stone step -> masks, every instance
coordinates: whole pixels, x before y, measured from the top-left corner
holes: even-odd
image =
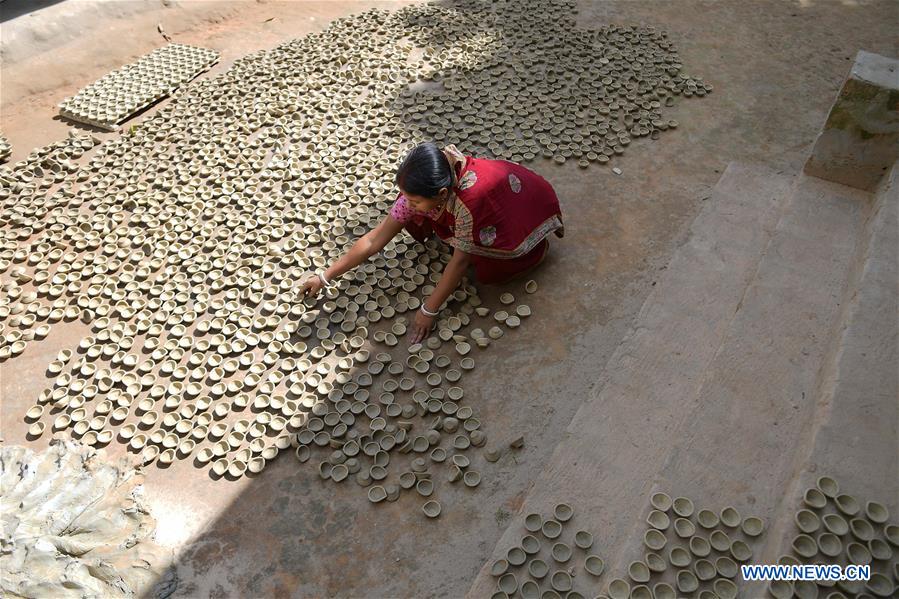
[[[844,304],[855,291],[854,264],[864,249],[864,226],[871,194],[803,175],[760,263],[757,276],[749,286],[727,334],[705,374],[699,392],[683,404],[688,415],[681,425],[676,444],[656,477],[656,489],[693,498],[697,504],[716,510],[733,504],[742,515],[759,515],[771,526],[784,504],[796,502],[789,491],[805,463],[816,432],[821,383],[832,362],[834,346],[838,343]],[[766,592],[763,583],[746,583],[744,591],[748,596],[761,596]],[[752,546],[756,559],[762,555],[768,536]]]
[[[784,497],[763,555],[763,561],[772,562],[790,550],[790,544],[797,532],[792,518],[806,489],[813,486],[818,477],[826,475],[838,480],[842,491],[853,495],[863,504],[871,499],[887,505],[894,523],[899,521],[899,371],[899,238],[899,168],[894,168],[874,197],[870,215],[865,225],[853,279],[848,289],[828,362],[823,365],[805,454],[797,459],[795,477]],[[875,571],[884,565],[876,563]]]
[[[575,519],[596,534],[596,549],[605,559],[625,554],[619,550],[641,522],[646,499],[661,468],[672,451],[683,422],[744,301],[747,288],[756,278],[765,248],[769,245],[791,190],[792,178],[762,167],[731,163],[716,185],[710,199],[691,226],[690,238],[676,253],[635,320],[634,328],[623,340],[605,368],[606,385],[582,405],[517,513],[494,550],[493,559],[500,557],[523,536],[523,516],[532,511],[548,513],[559,500],[569,502],[580,510]],[[468,595],[475,597],[489,596],[495,584],[487,564],[477,577]],[[620,565],[610,558],[608,567],[618,572]],[[601,591],[595,582],[585,592]]]

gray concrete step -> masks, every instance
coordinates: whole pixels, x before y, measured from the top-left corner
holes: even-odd
[[[791,491],[798,474],[805,466],[819,423],[822,383],[833,362],[843,317],[843,306],[855,292],[854,266],[865,249],[865,221],[870,203],[870,194],[810,177],[802,176],[739,308],[697,394],[683,404],[689,415],[681,424],[677,442],[657,476],[657,488],[693,498],[698,504],[717,510],[732,504],[744,515],[760,515],[770,525],[784,509],[795,512],[798,499]],[[763,583],[746,584],[746,596],[764,596]],[[757,559],[764,554],[765,542],[754,548]]]
[[[875,195],[860,241],[855,268],[832,345],[830,359],[822,366],[808,443],[796,464],[796,474],[779,511],[763,557],[768,562],[789,551],[790,542],[797,533],[791,517],[799,507],[797,499],[823,475],[831,476],[840,483],[842,491],[853,495],[863,504],[871,499],[887,505],[895,523],[899,511],[899,353],[899,168],[894,168]]]
[[[894,522],[899,514],[899,361],[899,171],[894,167],[892,181],[879,192],[866,227],[866,241],[857,282],[845,307],[845,317],[838,335],[833,368],[822,381],[818,427],[811,459],[817,473],[811,473],[815,479],[825,471],[842,482],[847,491],[867,494],[891,507]]]
[[[647,497],[681,435],[709,369],[742,310],[749,285],[756,280],[765,251],[775,233],[791,189],[791,178],[764,168],[731,163],[721,178],[706,206],[693,222],[689,239],[677,252],[637,317],[632,331],[624,338],[604,371],[606,382],[598,394],[584,403],[493,552],[494,558],[501,557],[523,534],[523,515],[533,511],[547,513],[557,501],[566,501],[577,507],[576,525],[593,531],[597,539],[596,548],[616,576],[629,552],[620,550],[641,526]],[[487,565],[478,575],[469,593],[473,597],[489,596],[495,584]],[[584,592],[600,591],[595,582],[580,589]],[[611,576],[606,573],[601,582],[602,590]]]
[[[578,507],[575,528],[588,528],[597,538],[596,550],[607,560],[607,573],[598,581],[581,579],[579,591],[601,593],[613,577],[625,577],[626,563],[641,558],[648,496],[655,490],[691,497],[698,505],[718,510],[727,505],[764,518],[772,529],[755,548],[755,561],[773,561],[782,552],[791,514],[795,512],[802,488],[825,470],[897,511],[897,374],[897,296],[899,231],[895,187],[889,186],[878,196],[803,175],[795,180],[763,169],[731,164],[717,185],[709,204],[693,223],[689,240],[677,253],[605,370],[605,385],[577,414],[494,551],[495,559],[520,540],[524,513],[547,512],[560,500]],[[474,582],[470,596],[486,596],[496,583],[485,567]],[[752,596],[764,594],[764,586],[745,590]]]

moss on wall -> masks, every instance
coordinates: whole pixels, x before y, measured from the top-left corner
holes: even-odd
[[[837,129],[856,134],[864,140],[880,135],[899,134],[899,91],[880,88],[858,80],[847,80],[828,117],[824,130]]]

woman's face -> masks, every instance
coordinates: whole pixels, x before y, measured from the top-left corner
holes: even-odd
[[[447,189],[443,187],[436,197],[431,198],[407,193],[401,189],[402,192],[411,208],[419,212],[428,212],[442,205],[445,201],[449,193]]]

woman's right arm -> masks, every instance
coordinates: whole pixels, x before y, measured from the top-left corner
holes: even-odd
[[[388,215],[373,229],[358,239],[349,250],[324,271],[324,278],[330,282],[367,260],[373,255],[381,251],[389,241],[402,231],[404,224]],[[317,296],[325,284],[317,274],[303,282],[300,292],[307,295]]]

